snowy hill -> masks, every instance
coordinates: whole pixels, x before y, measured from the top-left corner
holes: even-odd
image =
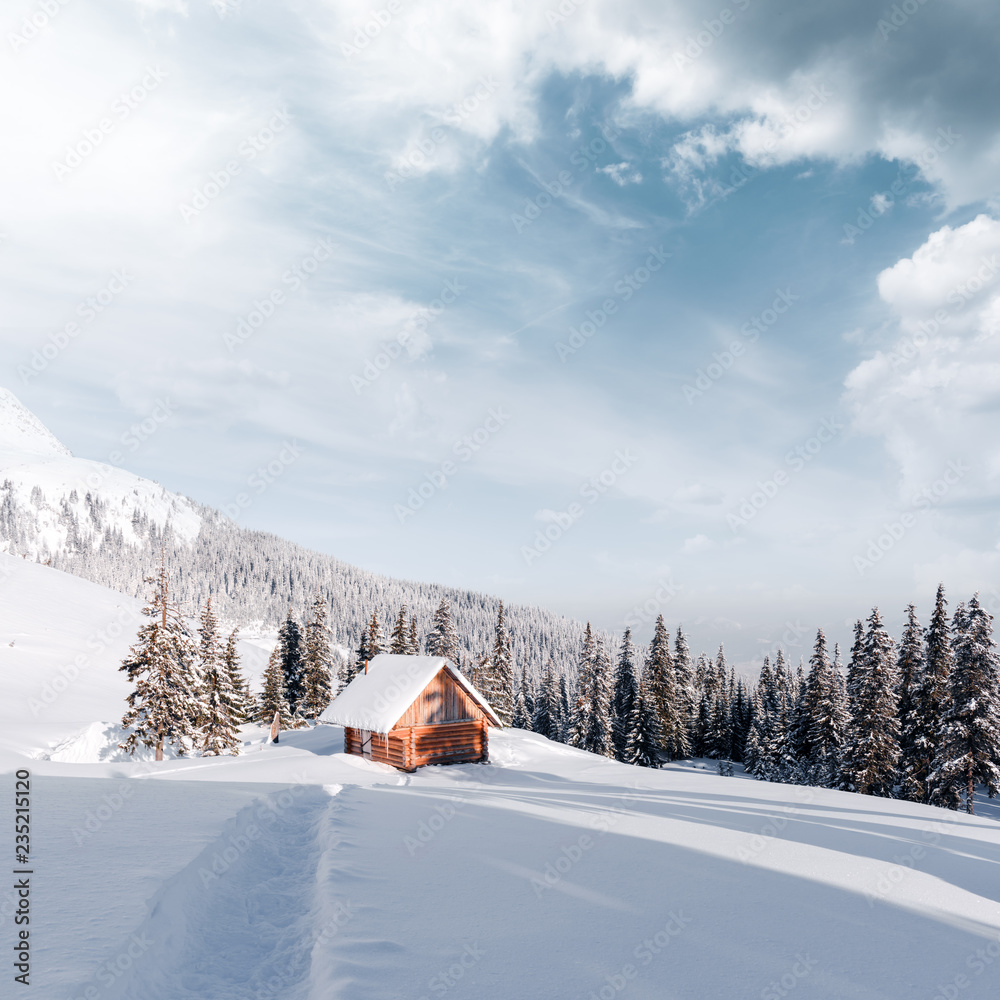
[[[495,597],[438,585],[385,578],[262,532],[243,529],[217,511],[170,492],[158,484],[113,466],[74,457],[10,392],[0,389],[0,551],[36,560],[133,597],[146,597],[145,581],[165,548],[177,597],[191,607],[210,597],[223,620],[257,633],[272,633],[291,605],[301,613],[319,591],[330,603],[330,621],[337,643],[353,647],[362,628],[374,611],[386,622],[405,603],[424,628],[441,599],[448,598],[469,661],[491,648],[499,601]],[[506,611],[516,659],[537,674],[551,655],[558,669],[570,673],[575,667],[583,625],[539,608],[511,606]]]
[[[201,519],[193,502],[168,492],[159,485],[112,466],[75,457],[8,391],[0,388],[0,551],[48,562],[55,556],[98,550],[103,543],[136,548],[147,544],[151,526],[159,534],[169,527],[176,538],[190,545],[201,529]]]
[[[279,746],[264,746],[264,731],[247,726],[240,756],[155,762],[113,760],[125,686],[117,668],[139,605],[121,595],[29,561],[1,556],[0,578],[0,770],[9,789],[16,769],[30,769],[32,810],[31,995],[44,999],[172,1000],[474,998],[824,998],[993,1000],[1000,966],[1000,826],[995,809],[975,818],[917,804],[720,776],[682,764],[660,771],[624,766],[517,730],[491,733],[491,764],[427,768],[409,775],[343,753],[343,731],[334,725],[283,734]],[[12,953],[17,896],[0,888],[0,946]],[[0,797],[0,827],[12,829],[13,795]]]

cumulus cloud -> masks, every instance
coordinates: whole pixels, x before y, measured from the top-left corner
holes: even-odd
[[[1000,449],[995,432],[1000,405],[1000,338],[997,334],[1000,314],[1000,220],[982,214],[964,226],[940,228],[913,253],[878,275],[880,297],[894,310],[899,335],[892,347],[859,364],[846,378],[847,397],[857,429],[882,437],[889,453],[900,468],[903,497],[913,497],[940,478],[953,462],[965,462],[970,467],[948,496],[950,501],[971,497],[995,496],[1000,490]]]

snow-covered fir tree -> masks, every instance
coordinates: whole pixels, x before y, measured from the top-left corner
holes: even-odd
[[[670,648],[670,637],[661,614],[656,621],[643,672],[650,694],[654,698],[664,740],[661,749],[668,760],[686,758],[690,753],[687,724],[682,715],[682,702],[678,695]]]
[[[202,612],[199,625],[198,672],[201,683],[202,714],[199,720],[198,744],[203,756],[216,756],[229,753],[237,755],[240,742],[238,731],[242,694],[234,687],[230,672],[227,667],[218,629],[218,622],[213,612],[210,597]]]
[[[533,700],[531,696],[530,683],[527,673],[526,667],[522,667],[520,682],[518,687],[513,710],[512,727],[527,730],[532,730],[532,716]]]
[[[1000,665],[992,635],[993,618],[980,604],[978,595],[974,595],[966,608],[958,607],[953,625],[953,643],[954,663],[951,676],[951,701],[943,719],[936,758],[928,781],[931,802],[954,810],[964,805],[967,812],[973,813],[975,784],[984,784],[991,799],[1000,793]]]
[[[453,622],[450,604],[447,599],[442,599],[433,615],[431,628],[425,640],[425,650],[428,655],[445,657],[459,667],[459,643],[458,634]]]
[[[629,737],[623,757],[624,762],[640,766],[655,768],[660,767],[661,753],[665,740],[660,723],[660,715],[655,698],[644,677],[640,680],[629,726]]]
[[[688,748],[692,747],[698,708],[698,698],[695,679],[695,672],[688,640],[681,627],[678,626],[675,638],[673,660],[676,693],[679,703],[679,710],[686,727]]]
[[[850,719],[844,701],[844,690],[837,677],[838,668],[830,659],[824,633],[821,628],[817,633],[803,699],[802,749],[800,753],[801,770],[807,783],[835,788],[839,781],[842,754]]]
[[[257,722],[263,726],[270,726],[277,713],[280,729],[287,728],[292,722],[293,717],[286,698],[284,673],[282,667],[279,648],[276,646],[272,652],[262,679],[263,685],[261,693],[257,701]]]
[[[631,637],[631,630],[627,628],[621,640],[615,672],[611,710],[612,739],[615,758],[625,762],[628,749],[631,729],[639,688],[635,665],[635,650]]]
[[[903,790],[907,798],[925,802],[929,801],[928,777],[938,758],[945,718],[951,703],[953,662],[952,638],[944,588],[942,583],[937,590],[934,609],[924,637],[923,669],[915,690],[911,696],[910,717],[902,720],[909,737],[906,753],[906,782]]]
[[[560,723],[559,690],[553,662],[551,658],[546,664],[535,701],[532,723],[533,731],[553,741],[559,741],[562,735]]]
[[[256,700],[242,671],[237,644],[238,630],[233,628],[227,639],[223,654],[223,661],[230,684],[237,697],[237,711],[236,718],[239,723],[247,723],[253,721],[256,716]]]
[[[156,760],[162,760],[165,746],[172,746],[178,755],[183,755],[196,740],[196,721],[203,711],[196,672],[197,652],[188,627],[170,593],[170,577],[162,561],[158,575],[147,580],[153,587],[153,594],[142,612],[147,619],[120,668],[135,686],[126,699],[128,706],[121,725],[129,734],[120,746],[132,755],[140,745],[155,749]]]
[[[862,647],[855,670],[854,706],[848,740],[845,749],[844,775],[851,789],[863,794],[892,797],[897,783],[900,754],[896,663],[892,641],[884,627],[879,612],[875,607],[869,617]]]
[[[900,724],[900,797],[914,801],[925,801],[926,766],[916,748],[921,738],[920,697],[925,671],[924,638],[914,605],[910,604],[906,609],[907,619],[899,644],[897,657],[898,701],[897,711]]]
[[[492,652],[488,666],[488,670],[491,707],[505,726],[509,726],[512,720],[514,705],[514,668],[510,637],[506,624],[504,605],[500,602]]]
[[[410,616],[409,628],[407,636],[407,653],[410,655],[418,655],[420,651],[420,645],[418,631],[417,621],[415,616]]]
[[[388,652],[399,655],[409,653],[409,636],[408,629],[407,608],[404,603],[400,608],[391,635],[390,646]]]
[[[290,607],[287,616],[278,631],[278,654],[284,680],[285,697],[290,711],[293,716],[300,714],[304,696],[304,672],[302,654],[302,641],[301,630]]]
[[[614,757],[612,737],[611,712],[612,688],[612,670],[610,658],[601,638],[595,636],[590,676],[590,687],[587,695],[590,701],[590,710],[588,714],[589,727],[585,735],[584,749],[605,756]]]
[[[585,750],[590,728],[590,715],[593,705],[591,694],[593,686],[593,674],[595,651],[595,641],[589,621],[585,627],[579,658],[575,696],[575,703],[571,706],[572,712],[567,743]]]
[[[306,719],[315,720],[328,706],[334,695],[334,683],[332,671],[332,662],[327,624],[327,605],[322,595],[317,594],[313,602],[310,616],[305,627],[302,655],[303,689],[301,713]]]

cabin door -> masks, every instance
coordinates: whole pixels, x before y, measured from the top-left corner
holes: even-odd
[[[362,756],[366,759],[371,760],[372,758],[371,745],[372,733],[368,730],[361,730],[361,742]]]

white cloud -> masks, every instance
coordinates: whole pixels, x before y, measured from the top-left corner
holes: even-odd
[[[908,501],[945,473],[950,462],[966,461],[971,468],[948,493],[947,503],[969,497],[994,496],[1000,489],[1000,448],[995,431],[1000,410],[1000,338],[996,337],[1000,305],[1000,221],[982,214],[968,224],[955,228],[946,226],[931,235],[916,252],[879,274],[879,293],[897,315],[899,337],[892,347],[859,364],[846,378],[847,397],[857,429],[880,437],[901,471],[901,494]]]

